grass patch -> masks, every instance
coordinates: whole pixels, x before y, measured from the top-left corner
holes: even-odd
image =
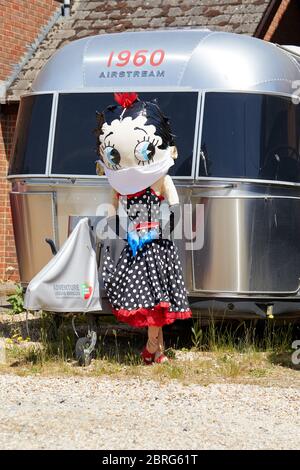
[[[41,361],[39,356],[35,357],[35,351],[17,352],[18,363],[16,364],[16,351],[12,350],[10,354],[10,362],[4,366],[0,366],[0,372],[15,373],[19,375],[64,376],[93,377],[97,378],[107,376],[121,379],[138,378],[166,383],[173,380],[177,380],[186,385],[192,384],[207,385],[214,383],[238,383],[257,384],[267,386],[300,386],[300,377],[299,370],[284,367],[278,364],[274,364],[270,361],[267,353],[241,353],[233,352],[229,353],[219,352],[196,352],[194,357],[191,361],[187,356],[191,351],[175,351],[177,357],[168,363],[144,366],[139,363],[131,364],[121,363],[109,358],[95,358],[89,367],[79,367],[74,359],[70,360],[53,359],[49,358],[45,361]]]
[[[254,351],[268,351],[277,352],[290,351],[294,336],[297,335],[300,339],[300,326],[290,322],[262,321],[253,321],[231,322],[225,320],[217,322],[212,319],[204,327],[200,320],[194,321],[191,330],[191,341],[194,348],[198,350],[209,351],[237,351],[241,352]]]
[[[185,375],[184,373],[184,369],[181,364],[171,363],[165,363],[163,364],[157,364],[151,367],[152,370],[150,372],[152,378],[157,378],[162,381],[171,379],[183,379]]]
[[[286,386],[300,386],[299,366],[291,365],[292,340],[300,336],[298,325],[270,322],[210,322],[204,325],[200,320],[192,322],[178,322],[182,329],[178,329],[178,324],[165,328],[166,353],[170,359],[169,363],[155,365],[148,367],[143,366],[139,354],[146,340],[146,332],[128,332],[118,329],[118,324],[109,322],[107,329],[101,319],[101,333],[98,338],[97,348],[90,367],[80,368],[74,358],[76,338],[70,326],[70,320],[63,320],[58,323],[52,315],[43,314],[41,321],[41,340],[38,344],[25,341],[15,332],[7,343],[7,364],[0,366],[0,372],[24,375],[60,376],[97,377],[107,376],[120,378],[137,377],[144,379],[159,381],[163,383],[174,380],[187,384],[209,385],[211,383],[244,383]]]

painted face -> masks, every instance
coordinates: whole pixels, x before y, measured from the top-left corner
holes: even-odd
[[[163,160],[166,154],[166,149],[161,149],[157,148],[163,143],[161,137],[155,134],[156,130],[155,125],[145,125],[147,117],[140,115],[134,119],[131,117],[126,117],[122,120],[115,119],[111,124],[104,123],[102,128],[103,134],[99,135],[100,147],[99,145],[100,154],[106,167],[111,170],[116,170],[132,167],[147,165]]]

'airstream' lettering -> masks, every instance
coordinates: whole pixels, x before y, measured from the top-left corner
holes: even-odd
[[[133,71],[127,70],[129,71],[115,71],[101,72],[99,76],[99,78],[107,79],[116,78],[116,79],[121,78],[164,78],[165,76],[165,70],[160,70],[152,71],[154,70],[149,71],[145,70]]]

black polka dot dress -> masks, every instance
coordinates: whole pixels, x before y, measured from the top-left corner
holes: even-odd
[[[177,248],[171,240],[161,238],[161,233],[158,228],[160,212],[160,203],[163,198],[159,196],[149,187],[143,191],[129,196],[120,196],[122,205],[126,209],[129,221],[129,231],[133,230],[143,239],[152,228],[157,230],[158,235],[155,239],[148,241],[138,248],[135,255],[130,245],[126,243],[115,268],[108,252],[105,253],[102,276],[109,301],[118,320],[137,327],[160,326],[171,323],[178,319],[184,319],[192,317],[187,298],[187,292],[184,283],[182,269],[178,254]]]

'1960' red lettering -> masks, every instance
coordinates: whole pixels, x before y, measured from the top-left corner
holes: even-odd
[[[148,59],[150,65],[154,67],[161,65],[164,59],[165,55],[165,51],[161,49],[157,49],[149,54],[149,50],[141,49],[133,53],[129,50],[123,50],[118,53],[112,51],[109,55],[107,63],[107,66],[110,67],[114,65],[118,67],[123,67],[129,64],[130,60],[132,63],[135,67],[140,67],[146,64]]]

